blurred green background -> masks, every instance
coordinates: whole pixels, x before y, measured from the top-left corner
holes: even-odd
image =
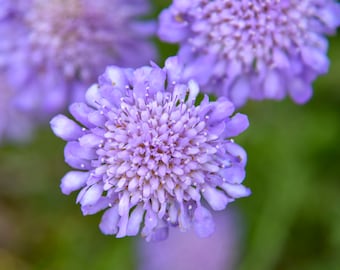
[[[310,102],[303,106],[294,105],[289,99],[282,102],[250,102],[241,111],[249,116],[251,127],[236,140],[248,151],[247,177],[244,183],[252,189],[252,196],[233,203],[242,213],[245,224],[244,240],[240,254],[239,270],[281,270],[285,269],[328,270],[340,270],[340,95],[340,35],[331,38],[329,54],[331,61],[330,73],[319,78],[314,85],[315,94]],[[54,136],[47,126],[40,129],[32,143],[24,145],[8,145],[0,147],[0,269],[8,270],[17,269],[136,269],[136,251],[134,245],[135,238],[118,239],[100,234],[98,227],[101,214],[84,217],[75,203],[76,193],[68,197],[61,194],[59,187],[60,179],[69,169],[64,163],[63,152],[64,142]],[[175,53],[175,47],[159,44],[161,52],[161,67],[165,57]],[[169,1],[162,3],[155,1],[155,13]]]

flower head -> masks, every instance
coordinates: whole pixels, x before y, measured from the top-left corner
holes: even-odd
[[[160,18],[159,37],[166,41],[180,43],[179,56],[186,66],[185,76],[195,78],[205,89],[218,95],[224,95],[234,102],[236,106],[242,106],[248,98],[259,100],[264,99],[282,99],[288,94],[296,103],[304,103],[311,97],[312,93],[311,83],[319,75],[327,72],[329,63],[326,53],[327,49],[327,42],[325,35],[332,34],[340,24],[340,5],[332,0],[268,0],[244,1],[222,0],[199,0],[189,1],[175,0],[172,5],[161,13]]]
[[[183,232],[193,227],[200,236],[207,236],[213,232],[214,224],[209,210],[201,204],[204,198],[213,210],[222,210],[230,202],[236,198],[249,195],[249,190],[241,184],[245,175],[246,152],[230,138],[236,136],[248,127],[247,116],[240,114],[232,115],[234,111],[233,104],[223,98],[211,103],[206,95],[200,105],[194,106],[199,90],[198,86],[193,80],[186,83],[175,83],[178,76],[178,63],[176,58],[168,58],[164,70],[152,64],[135,70],[109,66],[103,75],[99,77],[99,83],[91,87],[86,94],[86,103],[75,103],[71,105],[70,112],[78,123],[61,114],[52,119],[51,126],[56,135],[67,141],[65,149],[65,161],[76,170],[66,174],[62,180],[61,187],[63,193],[67,194],[81,188],[77,200],[81,205],[84,214],[92,214],[106,208],[100,226],[104,234],[114,234],[118,237],[138,234],[141,227],[141,233],[148,241],[166,238],[169,225],[178,226]]]
[[[5,4],[0,6],[0,30],[3,40],[0,50],[0,65],[8,69],[9,79],[12,84],[18,91],[17,103],[20,108],[38,115],[50,115],[59,112],[72,102],[81,100],[85,91],[96,78],[98,74],[104,70],[107,65],[112,63],[124,66],[138,66],[146,63],[155,57],[154,47],[147,40],[154,28],[153,23],[138,21],[137,17],[145,14],[148,10],[147,0],[67,0],[23,0],[10,1],[2,0]]]

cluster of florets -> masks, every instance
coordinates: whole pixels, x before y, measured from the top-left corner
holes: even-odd
[[[66,174],[61,183],[62,191],[66,194],[81,188],[77,200],[81,205],[84,214],[91,214],[106,208],[100,227],[105,234],[115,234],[119,237],[141,233],[148,240],[157,240],[166,238],[169,226],[178,226],[183,232],[193,227],[200,236],[208,236],[214,231],[214,224],[211,214],[205,205],[204,201],[214,210],[222,210],[230,202],[236,198],[248,196],[250,191],[241,184],[245,175],[246,152],[231,139],[249,127],[246,115],[234,114],[234,107],[232,103],[223,98],[211,103],[206,95],[199,105],[195,106],[199,89],[197,84],[192,80],[186,83],[177,83],[178,65],[176,58],[169,58],[163,70],[155,65],[147,66],[134,70],[110,66],[99,79],[99,83],[91,87],[86,94],[86,103],[73,103],[69,109],[77,123],[63,115],[56,116],[50,123],[55,134],[68,142],[65,148],[65,160],[72,167],[81,171],[73,171]]]
[[[327,41],[324,36],[335,32],[340,23],[340,5],[333,0],[293,0],[289,1],[275,0],[238,1],[228,0],[196,0],[190,1],[174,0],[171,6],[163,11],[160,16],[159,36],[163,40],[180,44],[179,57],[185,64],[184,76],[188,78],[194,78],[203,86],[203,90],[219,96],[226,96],[238,107],[243,106],[248,98],[257,100],[268,99],[280,100],[288,94],[296,103],[303,103],[309,100],[312,94],[312,82],[319,75],[327,72],[329,63],[326,53],[327,49]]]

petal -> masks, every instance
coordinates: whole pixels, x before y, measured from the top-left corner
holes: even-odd
[[[311,68],[317,71],[318,73],[323,74],[327,72],[329,68],[329,59],[328,59],[326,54],[323,52],[315,48],[309,47],[305,47],[301,49],[301,52],[302,58],[305,64],[306,64]]]
[[[278,49],[274,49],[273,54],[273,59],[275,67],[281,68],[284,69],[288,69],[290,66],[290,62],[288,57],[286,53],[281,50],[277,48]]]
[[[83,136],[82,135],[79,139],[79,142],[80,146],[90,148],[98,147],[99,144],[103,143],[103,138],[99,136],[92,134],[87,134]]]
[[[173,91],[173,96],[177,98],[179,100],[183,100],[184,102],[187,92],[187,85],[183,84],[176,84]]]
[[[101,103],[102,97],[99,90],[100,90],[99,86],[98,84],[94,84],[86,91],[85,98],[87,103],[94,108],[99,108]]]
[[[239,145],[235,143],[231,142],[227,144],[225,148],[228,153],[234,157],[237,158],[237,163],[242,166],[243,166],[246,164],[247,160],[247,156],[246,151]]]
[[[229,95],[230,99],[234,104],[237,108],[242,107],[246,102],[251,91],[251,88],[250,83],[248,78],[244,76],[240,76],[235,80],[230,89]]]
[[[188,187],[187,189],[187,193],[188,193],[191,199],[197,202],[200,201],[201,197],[200,193],[198,192],[197,188],[192,187]]]
[[[239,184],[235,184],[223,183],[221,186],[226,193],[231,197],[236,198],[246,197],[250,195],[251,195],[251,193],[250,189],[245,187],[245,186]]]
[[[196,100],[196,98],[199,93],[199,87],[195,80],[190,80],[188,83],[189,92],[189,96],[187,102],[190,104],[194,104]]]
[[[124,192],[122,196],[119,201],[118,206],[118,211],[121,216],[123,216],[129,213],[130,207],[130,196],[129,192]]]
[[[100,90],[101,94],[104,99],[102,99],[102,107],[114,107],[119,108],[123,96],[126,89],[124,86],[124,88],[119,88],[110,84],[111,85],[100,85]],[[129,87],[128,84],[126,87]]]
[[[93,205],[98,201],[101,196],[103,192],[103,186],[100,184],[97,184],[93,185],[89,188],[86,191],[80,200],[80,204],[83,206],[89,205]]]
[[[199,85],[203,85],[208,83],[211,78],[212,72],[216,62],[216,58],[215,56],[210,54],[205,54],[207,55],[201,55],[195,58],[189,63],[184,67],[183,74],[183,78],[190,79],[195,79],[195,80]],[[183,48],[183,46],[178,53],[179,55],[181,52],[185,52]]]
[[[84,185],[85,187],[86,182],[89,177],[89,173],[87,172],[73,171],[69,171],[61,180],[61,184],[60,186],[63,194],[69,195],[70,193],[83,187]]]
[[[327,27],[333,31],[340,25],[340,7],[339,3],[335,3],[331,2],[333,3],[329,3],[329,7],[326,9],[327,8],[321,9],[319,9],[317,15],[319,20],[323,22]]]
[[[117,89],[125,89],[125,86],[128,85],[128,81],[125,75],[124,69],[120,68],[116,66],[108,66],[105,71],[103,75],[100,76],[98,80],[100,85],[111,85],[117,87]]]
[[[91,164],[90,160],[95,158],[96,157],[95,152],[93,149],[81,147],[78,142],[68,142],[65,147],[64,150],[65,162],[71,166],[72,167],[78,169],[87,169],[87,170],[91,169]]]
[[[65,148],[69,148],[71,153],[75,155],[73,156],[77,156],[80,158],[90,160],[96,159],[97,157],[95,150],[96,149],[81,146],[79,142],[68,142],[65,147]]]
[[[117,238],[121,238],[126,236],[127,234],[127,229],[129,218],[129,217],[128,213],[127,213],[120,217],[119,223],[118,221],[118,226],[119,230],[116,236]]]
[[[223,191],[219,190],[216,189],[206,185],[204,188],[204,193],[202,190],[202,195],[212,208],[212,209],[217,211],[219,210],[223,210],[231,200],[229,199]]]
[[[151,72],[148,79],[149,83],[149,87],[148,91],[150,95],[155,95],[156,93],[164,91],[165,82],[166,76],[166,72],[160,68],[158,67],[154,67]]]
[[[311,83],[306,82],[301,79],[297,78],[294,78],[289,81],[288,90],[290,95],[295,102],[299,104],[303,104],[307,102],[312,96],[313,92],[313,90],[310,84]]]
[[[139,231],[141,223],[142,222],[145,211],[142,206],[137,206],[132,212],[129,219],[127,229],[127,235],[132,236],[137,235]]]
[[[88,121],[88,114],[94,111],[94,109],[89,107],[87,104],[83,103],[74,103],[70,105],[69,110],[70,112],[76,120],[82,124],[87,127],[90,127],[94,125]]]
[[[176,205],[173,203],[171,203],[168,211],[169,219],[170,219],[169,221],[174,224],[177,223],[178,217],[178,211]]]
[[[150,210],[148,209],[145,216],[144,223],[144,227],[142,231],[142,235],[150,239],[151,236],[158,223],[158,218],[156,214],[150,209]]]
[[[112,200],[111,198],[105,197],[100,197],[98,201],[93,205],[86,205],[81,207],[81,208],[83,215],[92,215],[100,211],[109,207]]]
[[[278,72],[278,71],[271,70],[266,76],[263,83],[263,93],[266,99],[267,98],[272,99],[279,100],[283,99],[285,95],[284,88],[284,83]]]
[[[232,165],[231,167],[220,170],[219,173],[225,180],[226,181],[230,183],[240,183],[244,180],[246,173],[244,167],[235,165]]]
[[[176,57],[169,57],[165,62],[165,69],[167,73],[168,79],[170,83],[180,81],[182,76],[182,71],[183,67],[178,58],[178,57],[174,56]]]
[[[107,119],[100,111],[94,111],[88,114],[88,119],[90,123],[98,127],[104,127],[105,123],[106,123]]]
[[[143,101],[147,90],[146,89],[149,83],[148,80],[150,76],[151,70],[152,72],[152,67],[147,66],[143,66],[143,67],[136,69],[133,73],[133,84],[134,88],[133,88],[135,96],[141,98]]]
[[[186,231],[190,229],[191,225],[191,220],[189,215],[188,210],[182,203],[181,205],[180,210],[178,214],[178,219],[179,229],[182,231]]]
[[[197,207],[194,213],[193,220],[193,226],[195,231],[199,237],[207,237],[211,235],[214,232],[215,228],[215,224],[212,217],[211,213],[205,208],[201,206]]]
[[[81,136],[83,135],[83,132],[80,126],[66,116],[60,114],[56,116],[50,121],[51,128],[56,136],[57,136],[61,138],[66,141],[76,140]]]
[[[225,119],[231,115],[234,111],[235,108],[232,102],[225,100],[220,99],[214,103],[215,107],[214,105],[213,110],[209,116],[209,123],[219,122]]]
[[[175,43],[179,42],[183,40],[188,36],[189,32],[188,24],[183,20],[183,22],[181,17],[175,16],[172,13],[169,9],[165,9],[160,13],[159,18],[159,24],[158,33],[157,33],[160,39],[171,43]]]
[[[103,234],[109,235],[113,235],[117,233],[118,231],[118,227],[117,229],[119,219],[118,208],[118,206],[116,205],[106,210],[102,217],[101,221],[99,225],[100,230],[104,233]]]
[[[220,135],[224,132],[226,124],[223,122],[219,122],[221,123],[218,123],[214,125],[210,125],[208,128],[209,134],[212,134],[218,136],[222,136]]]
[[[165,222],[161,220],[160,223],[151,235],[151,236],[150,240],[154,242],[158,241],[162,241],[168,238],[169,231],[169,227]]]
[[[237,113],[226,123],[224,132],[223,134],[225,138],[228,138],[237,136],[247,129],[249,125],[249,121],[247,116],[243,114],[239,113]]]
[[[232,78],[233,78],[239,75],[242,71],[242,62],[240,61],[232,60],[228,63],[226,73],[227,74]]]

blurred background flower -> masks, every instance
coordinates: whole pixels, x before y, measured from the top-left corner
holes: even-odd
[[[229,99],[238,107],[243,106],[248,99],[262,100],[267,99],[281,100],[288,95],[297,103],[304,103],[309,100],[312,95],[312,82],[318,76],[324,74],[328,71],[329,62],[327,56],[328,43],[325,35],[333,34],[340,23],[340,5],[333,0],[250,1],[216,0],[209,1],[201,0],[186,1],[180,0],[174,0],[171,6],[163,11],[159,17],[159,26],[158,33],[160,38],[165,41],[179,43],[180,47],[178,53],[179,58],[185,64],[184,77],[195,78],[203,87],[204,91],[220,96],[225,96]]]
[[[307,105],[297,106],[287,99],[279,103],[270,101],[260,102],[249,102],[241,111],[249,116],[251,125],[245,133],[238,137],[238,143],[247,149],[248,157],[246,182],[252,191],[252,196],[234,203],[243,216],[241,223],[243,228],[236,270],[338,270],[340,263],[340,184],[339,180],[340,144],[340,108],[339,79],[340,61],[340,35],[330,38],[329,57],[331,63],[329,73],[317,79],[314,85],[314,96]],[[136,238],[127,238],[119,239],[103,235],[97,227],[101,217],[97,215],[83,217],[78,206],[73,203],[77,196],[73,193],[69,199],[60,193],[60,178],[70,169],[64,164],[63,157],[64,143],[53,135],[47,126],[40,129],[32,143],[19,148],[13,145],[1,146],[0,151],[0,269],[56,269],[114,269],[121,270],[138,269],[137,250],[134,246]],[[161,50],[161,62],[167,57],[176,53],[176,46],[158,43]],[[159,11],[168,5],[170,1],[154,1],[153,6]],[[153,256],[161,256],[156,250]]]
[[[65,109],[71,102],[83,100],[85,91],[97,78],[98,74],[102,73],[107,65],[114,64],[122,66],[135,67],[156,59],[156,50],[148,39],[155,30],[155,23],[151,21],[140,20],[142,16],[146,16],[150,10],[150,6],[147,0],[92,0],[53,0],[49,1],[41,0],[2,0],[0,8],[0,33],[2,37],[0,45],[0,64],[6,71],[7,80],[15,92],[12,103],[15,105],[14,109],[23,111],[37,120],[47,121],[52,115]]]

